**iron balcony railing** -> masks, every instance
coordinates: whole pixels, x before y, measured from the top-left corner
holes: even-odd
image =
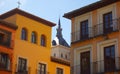
[[[45,71],[37,70],[37,74],[49,74],[49,72]]]
[[[83,35],[81,35],[81,30],[75,31],[71,33],[71,36],[72,42],[81,41],[93,38],[98,36],[107,34],[112,32],[119,31],[120,29],[120,18],[116,19],[112,20],[113,21],[109,23],[110,25],[110,26],[105,28],[104,25],[105,23],[98,24],[91,27],[86,28],[88,29],[88,33],[87,33]],[[109,24],[107,23],[106,23],[107,25]]]
[[[102,61],[96,61],[96,62],[93,62],[90,64],[90,73],[89,74],[103,74],[108,72],[120,72],[120,57],[119,58],[115,58],[115,63],[112,62],[108,62],[106,65],[105,60],[102,60]],[[71,66],[71,74],[82,74],[81,72],[81,65]],[[86,73],[83,73],[83,74],[86,74]],[[108,65],[107,65],[108,64]],[[87,70],[88,71],[88,70]],[[87,74],[88,74],[88,73]]]
[[[11,36],[12,36],[11,32],[5,31],[7,30],[0,29],[0,45],[7,47],[9,47],[10,49],[12,41],[11,40]]]
[[[1,63],[0,61],[0,70],[12,71],[10,69],[10,65],[9,67],[8,62],[6,63]]]
[[[28,71],[19,71],[14,74],[28,74]]]
[[[17,64],[16,63],[15,70],[16,70],[15,74],[29,74],[30,72],[30,67],[26,67],[25,69],[20,68],[22,69],[19,69]]]

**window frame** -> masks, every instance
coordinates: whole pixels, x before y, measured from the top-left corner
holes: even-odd
[[[47,73],[47,65],[43,63],[39,63],[39,70],[40,74],[48,74]],[[41,72],[42,72],[43,73],[41,73]]]
[[[104,47],[104,69],[106,72],[109,72],[109,71],[114,71],[116,65],[115,65],[115,45],[106,46],[106,47]],[[114,48],[114,55],[112,51],[113,51],[112,48]],[[108,51],[108,49],[110,50]],[[107,54],[106,51],[107,51]],[[109,55],[108,52],[109,52]],[[112,63],[111,63],[112,62]],[[112,64],[112,65],[111,65]]]
[[[27,59],[20,57],[18,59],[18,67],[17,71],[19,72],[23,72],[26,71],[27,73]],[[25,66],[24,64],[25,68],[21,67],[24,65],[22,65],[24,60],[25,64]],[[21,62],[20,63],[20,61],[21,61]]]
[[[89,28],[88,27],[89,23],[88,18],[87,20],[81,21],[80,24],[80,39],[87,39],[89,36]],[[87,24],[86,25],[86,23],[87,23]]]
[[[113,20],[112,22],[113,18],[113,15],[111,10],[110,12],[108,12],[104,14],[103,15],[103,31],[104,33],[108,33],[112,31],[113,31]],[[107,18],[106,19],[106,17],[107,17]],[[107,26],[107,27],[106,28],[106,26]]]
[[[40,39],[41,41],[40,40],[40,45],[46,47],[46,36],[45,35],[41,35]]]
[[[32,43],[36,44],[37,42],[37,33],[33,31],[31,34],[31,43]]]
[[[57,67],[56,70],[56,74],[64,74],[64,72],[63,68],[61,68]]]
[[[28,32],[26,28],[22,28],[21,33],[21,40],[27,40],[27,39],[28,35],[27,37],[28,33]]]

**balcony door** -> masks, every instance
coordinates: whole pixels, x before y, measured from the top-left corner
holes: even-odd
[[[82,21],[80,24],[81,34],[80,33],[81,37],[80,35],[81,39],[83,39],[83,40],[88,38],[88,20],[84,20],[86,21]]]
[[[113,31],[113,27],[112,16],[112,12],[110,12],[103,15],[103,21],[104,25],[103,23],[104,31],[105,34]]]
[[[81,73],[82,74],[90,74],[90,51],[86,51],[88,52],[84,52],[80,54],[81,67],[81,71],[80,69]]]
[[[105,47],[104,50],[104,68],[105,72],[107,72],[115,70],[115,46],[113,45],[111,46]]]

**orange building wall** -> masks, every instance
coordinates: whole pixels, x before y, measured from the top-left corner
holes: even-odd
[[[35,21],[31,19],[18,14],[11,16],[3,20],[9,21],[14,20],[13,24],[14,23],[17,24],[18,28],[15,34],[15,41],[14,54],[13,73],[11,74],[14,74],[15,73],[17,68],[16,65],[17,63],[18,65],[18,58],[21,57],[27,59],[27,65],[29,68],[29,73],[32,74],[36,74],[37,71],[36,70],[38,69],[38,65],[39,63],[43,63],[46,64],[47,68],[46,70],[51,74],[56,74],[56,68],[58,67],[63,68],[64,72],[64,74],[70,74],[70,67],[56,63],[52,62],[51,61],[50,56],[51,58],[51,45],[52,27],[46,25],[42,23]],[[22,28],[26,28],[28,32],[28,37],[27,41],[21,40],[21,32]],[[35,44],[31,43],[31,35],[32,31],[35,31],[37,34],[37,44]],[[46,37],[47,43],[46,42],[46,47],[41,46],[40,43],[40,37],[43,33]]]

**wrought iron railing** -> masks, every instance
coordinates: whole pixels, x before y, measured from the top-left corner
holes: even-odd
[[[106,68],[105,65],[105,61],[104,60],[100,61],[92,62],[90,65],[90,74],[103,74],[109,72],[120,72],[120,56],[119,58],[115,58],[115,63],[113,64],[112,62],[108,64],[110,65]],[[81,65],[75,65],[77,66],[72,66],[71,69],[71,74],[82,74],[81,71]]]
[[[25,69],[19,69],[17,63],[15,66],[15,70],[16,70],[15,74],[29,74],[30,72],[30,67],[26,67]]]
[[[11,36],[12,36],[11,32],[5,31],[7,30],[0,29],[0,45],[7,47],[11,47]]]
[[[88,33],[83,36],[82,34],[81,36],[81,30],[75,31],[71,33],[71,36],[72,42],[81,41],[93,38],[98,36],[107,34],[112,32],[119,31],[120,29],[120,18],[116,19],[114,19],[111,21],[113,22],[109,24],[111,25],[107,28],[104,28],[104,25],[105,23],[98,24],[91,27],[88,27]]]

